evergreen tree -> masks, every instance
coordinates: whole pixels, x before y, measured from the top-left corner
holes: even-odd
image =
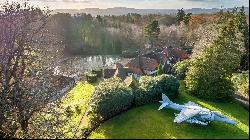
[[[184,25],[188,25],[191,18],[192,13],[189,13],[185,15],[183,19],[183,22],[186,24]]]
[[[157,20],[154,20],[144,28],[145,36],[149,40],[151,47],[154,47],[158,40],[159,35],[160,33],[160,29],[159,24]]]
[[[240,64],[241,48],[241,44],[238,37],[235,23],[232,19],[228,20],[222,28],[218,37],[211,46],[207,47],[196,59],[191,59],[191,64],[188,70],[187,75],[185,80],[188,91],[192,94],[204,99],[215,100],[225,99],[230,96],[233,92],[233,88],[230,79],[230,77],[234,71]]]
[[[184,20],[184,18],[186,15],[184,9],[183,11],[183,7],[182,9],[178,9],[178,11],[176,17],[177,23],[180,24],[180,22]]]
[[[236,25],[238,29],[238,30],[243,36],[242,40],[243,39],[245,51],[241,59],[241,69],[244,70],[248,70],[249,68],[249,58],[248,60],[249,56],[249,28],[247,22],[245,13],[244,8],[245,7],[242,7],[237,14],[235,19]]]

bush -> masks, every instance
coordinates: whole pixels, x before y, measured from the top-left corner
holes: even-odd
[[[103,72],[102,69],[98,69],[100,70],[92,70],[92,73],[97,74],[97,78],[101,78],[103,76]]]
[[[189,61],[187,58],[186,60],[180,61],[175,64],[174,63],[173,70],[175,74],[178,79],[183,80],[185,78],[187,69],[188,69],[189,65]]]
[[[173,99],[177,97],[178,95],[179,83],[177,79],[175,77],[164,74],[156,77],[146,76],[142,76],[139,81],[139,87],[134,94],[135,94],[135,105],[137,106],[144,105],[150,103],[158,102],[162,97],[162,93],[166,94],[170,99]]]
[[[91,83],[92,83],[96,82],[98,78],[97,75],[98,74],[92,73],[87,73],[86,76],[87,81]]]
[[[243,96],[247,98],[249,98],[249,73],[244,73],[246,74],[240,73],[238,74],[233,74],[232,78],[231,79],[232,82],[234,86],[235,90],[236,90]]]
[[[106,79],[100,83],[99,84],[96,88],[90,100],[89,105],[89,109],[87,113],[91,121],[90,123],[91,127],[93,125],[95,126],[104,121],[132,107],[133,99],[133,94],[131,88],[127,87],[120,78],[116,77]]]

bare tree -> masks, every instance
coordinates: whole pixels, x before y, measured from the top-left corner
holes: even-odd
[[[44,107],[50,101],[52,96],[57,93],[55,85],[54,87],[55,82],[52,75],[55,62],[59,56],[60,48],[53,48],[58,42],[54,40],[54,36],[49,33],[46,26],[50,15],[48,9],[43,10],[39,8],[31,6],[26,2],[21,4],[15,2],[9,3],[7,2],[1,6],[0,11],[0,132],[10,136],[21,137],[27,137],[29,121],[32,115],[37,111]]]

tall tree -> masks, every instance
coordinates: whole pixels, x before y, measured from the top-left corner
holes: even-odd
[[[8,3],[1,5],[0,12],[0,131],[10,136],[16,136],[20,134],[21,136],[26,137],[28,129],[29,120],[33,114],[35,112],[44,107],[44,104],[48,103],[53,95],[56,95],[56,92],[52,85],[53,83],[52,77],[54,65],[55,64],[53,60],[56,60],[58,52],[61,52],[60,48],[55,48],[57,40],[55,39],[53,35],[48,32],[46,24],[48,22],[49,10],[42,10],[29,5],[28,3],[20,4],[15,2],[11,3]]]
[[[157,43],[160,32],[160,29],[159,24],[157,20],[153,20],[152,22],[147,25],[144,29],[145,37],[149,40],[151,47],[155,47],[156,43]]]
[[[190,67],[188,69],[187,75],[185,80],[187,87],[188,91],[192,94],[197,96],[201,98],[212,100],[221,100],[225,99],[230,96],[233,92],[233,88],[229,77],[232,76],[231,75],[240,64],[240,59],[242,46],[242,42],[238,33],[234,20],[230,19],[223,25],[217,38],[210,46],[205,48],[203,52],[196,57],[191,59]]]
[[[243,55],[242,54],[241,63],[241,69],[244,70],[249,70],[249,27],[247,23],[246,17],[244,9],[244,7],[243,7],[238,11],[240,12],[237,12],[235,20],[236,24],[237,27],[240,33],[242,33],[243,37],[242,39],[243,39],[245,51]]]
[[[176,17],[177,23],[180,24],[182,20],[183,22],[185,16],[186,15],[184,9],[183,11],[183,7],[182,9],[178,9],[178,11]]]

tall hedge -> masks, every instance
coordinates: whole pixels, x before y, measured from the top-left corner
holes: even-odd
[[[127,87],[123,81],[119,78],[118,77],[114,77],[112,78],[106,79],[100,83],[99,84],[96,88],[90,100],[89,104],[89,108],[87,112],[88,116],[89,116],[91,121],[91,125],[97,125],[101,122],[106,120],[126,110],[132,107],[133,99],[133,94],[131,88]]]
[[[142,76],[139,81],[139,85],[138,89],[134,92],[135,97],[134,101],[136,106],[144,105],[150,103],[155,103],[161,100],[162,96],[161,97],[162,93],[166,94],[170,99],[176,98],[178,95],[178,90],[180,85],[178,80],[174,77],[169,75],[164,74],[156,77],[148,76]]]

